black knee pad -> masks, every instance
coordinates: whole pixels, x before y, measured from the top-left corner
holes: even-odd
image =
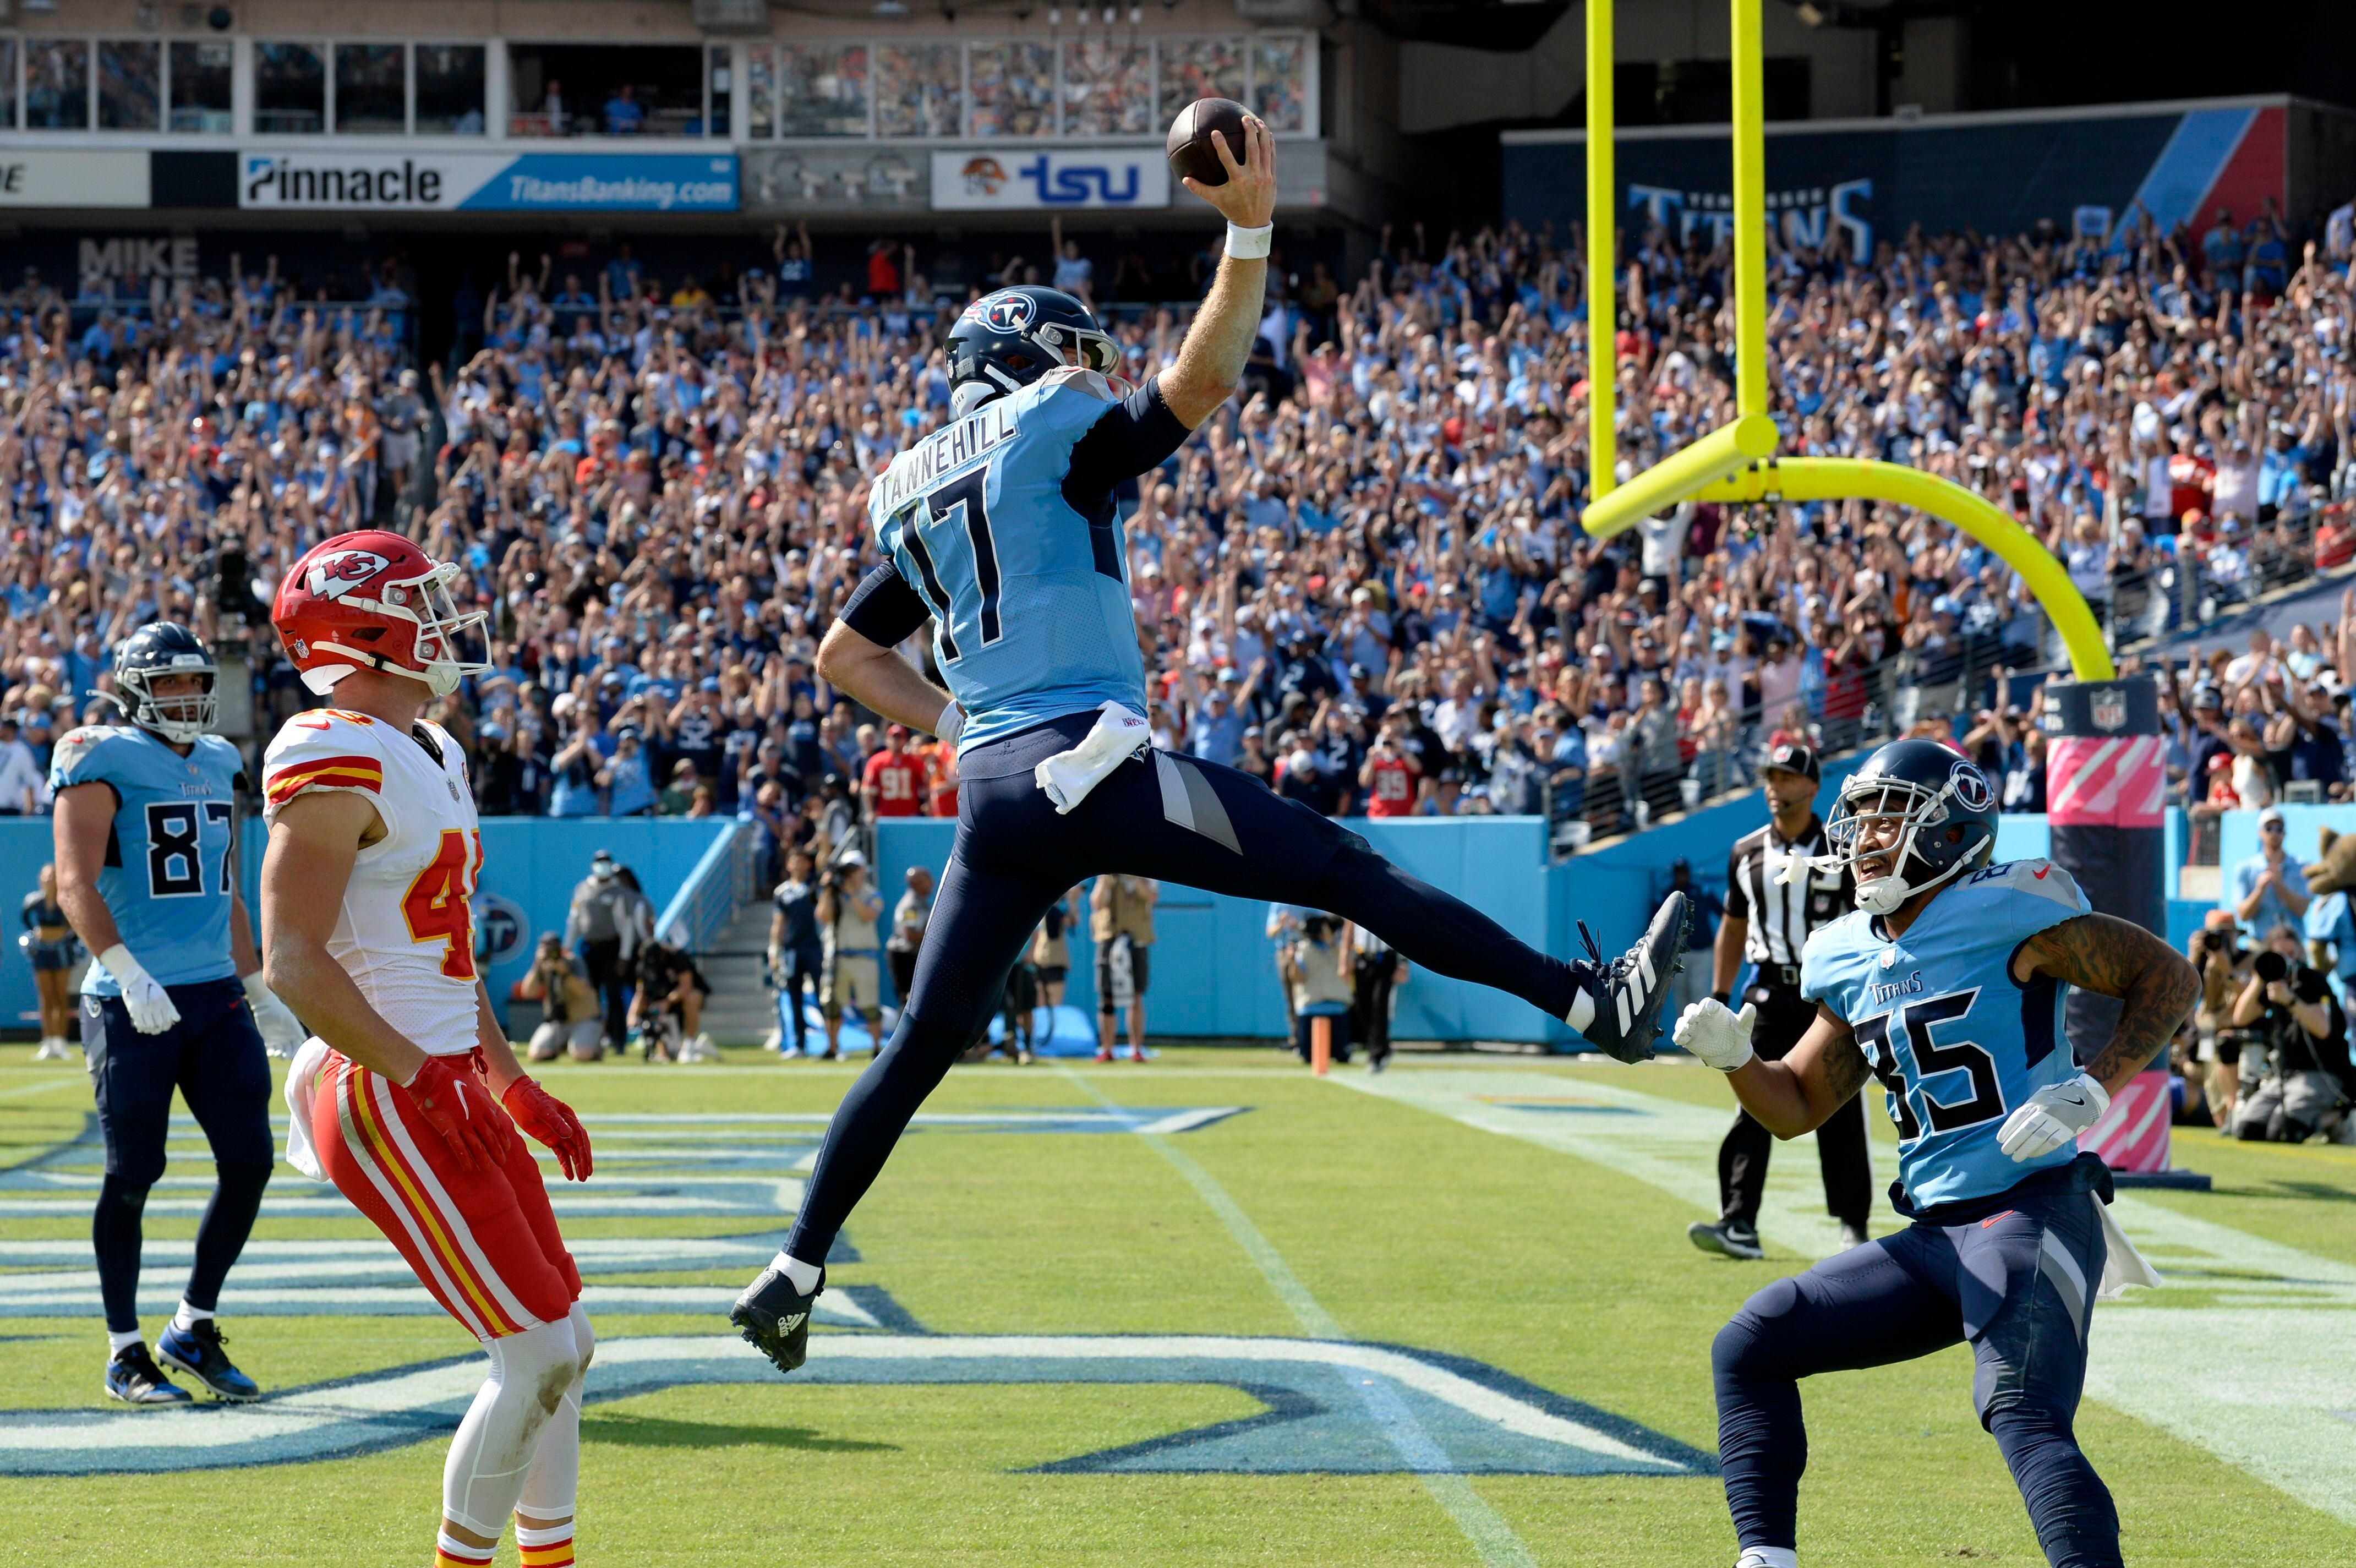
[[[1713,1369],[1720,1377],[1773,1375],[1778,1320],[1798,1304],[1797,1288],[1790,1278],[1774,1282],[1755,1294],[1714,1338],[1712,1349]]]
[[[111,1173],[104,1176],[94,1216],[100,1224],[126,1222],[135,1227],[140,1221],[150,1189],[150,1182],[135,1180],[123,1175]]]
[[[217,1182],[223,1194],[258,1197],[271,1178],[273,1169],[273,1165],[241,1162],[216,1162]]]

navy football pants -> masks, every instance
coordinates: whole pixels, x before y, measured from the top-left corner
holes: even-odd
[[[2106,1253],[2094,1194],[2066,1191],[2030,1197],[1984,1220],[1947,1227],[1921,1224],[1835,1257],[1758,1292],[1718,1336],[1713,1351],[1719,1418],[1719,1455],[1730,1509],[1741,1545],[1794,1547],[1797,1492],[1807,1453],[1797,1380],[1824,1372],[1889,1365],[1967,1341],[1976,1354],[1974,1402],[2019,1487],[2047,1559],[2056,1568],[2115,1568],[2120,1563],[2117,1518],[2110,1495],[2079,1448],[2072,1427],[2085,1369],[2085,1337]]]
[[[1101,873],[1140,875],[1249,899],[1304,904],[1365,926],[1414,965],[1517,994],[1557,1019],[1568,1013],[1575,992],[1569,966],[1527,945],[1466,904],[1398,870],[1332,820],[1278,796],[1248,774],[1191,757],[1151,749],[1118,768],[1071,814],[1059,816],[1031,774],[1037,760],[1074,745],[1096,718],[1088,713],[976,748],[960,761],[959,826],[902,1016],[885,1046],[846,1096],[830,1124],[787,1250],[796,1259],[823,1261],[845,1218],[876,1176],[910,1117],[998,1009],[1009,971],[1047,908],[1075,886]]]
[[[271,1078],[267,1057],[239,980],[227,980],[166,987],[182,1017],[172,1028],[153,1036],[136,1031],[120,998],[81,997],[83,1040],[106,1152],[105,1176],[93,1219],[92,1238],[108,1327],[112,1332],[134,1332],[144,1208],[150,1187],[165,1174],[171,1102],[177,1089],[206,1135],[216,1165],[217,1186],[198,1229],[186,1299],[194,1307],[213,1310],[223,1280],[247,1240],[276,1156],[269,1120]]]

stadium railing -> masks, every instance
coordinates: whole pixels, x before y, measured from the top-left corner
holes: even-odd
[[[2100,583],[2082,583],[2111,648],[2125,651],[2201,628],[2356,559],[2356,524],[2350,502],[2339,500],[2241,532],[2233,543],[2171,541],[2148,567],[2112,572]],[[1968,633],[1936,650],[1908,649],[1838,680],[1810,677],[1792,701],[1806,707],[1806,730],[1826,757],[1884,743],[1926,724],[1971,725],[1983,707],[2006,704],[2010,693],[1991,693],[1990,681],[2061,662],[2062,654],[2048,621],[2033,609],[2003,628]],[[1771,736],[1792,727],[1788,703],[1783,715],[1749,709],[1717,745],[1681,734],[1674,762],[1665,746],[1648,758],[1623,743],[1622,755],[1578,773],[1543,763],[1540,790],[1552,854],[1558,860],[1606,837],[1643,831],[1658,820],[1755,787]]]
[[[710,951],[740,907],[755,897],[754,858],[755,834],[748,822],[730,822],[710,845],[656,923],[655,939],[697,955]]]

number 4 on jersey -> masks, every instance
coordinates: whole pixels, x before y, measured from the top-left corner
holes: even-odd
[[[476,977],[469,898],[484,860],[479,831],[474,832],[470,864],[467,834],[453,828],[442,832],[434,858],[418,873],[402,898],[402,910],[413,942],[442,940],[446,948],[440,967],[442,974],[457,980]]]

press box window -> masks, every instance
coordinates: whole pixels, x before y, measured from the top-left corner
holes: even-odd
[[[696,137],[728,134],[723,113],[715,131],[705,92],[711,80],[702,46],[509,44],[511,136],[605,135],[654,137]]]
[[[485,134],[486,50],[482,45],[414,45],[415,98],[415,133],[422,134],[477,135]]]
[[[98,43],[97,109],[100,130],[153,131],[159,128],[162,99],[162,51],[159,44],[150,40],[104,39]]]
[[[327,75],[322,48],[315,44],[258,41],[253,46],[254,132],[266,134],[318,134],[325,130]]]
[[[90,46],[87,40],[31,38],[25,41],[26,60],[25,78],[26,124],[27,129],[87,130],[90,123]]]
[[[338,44],[334,47],[335,81],[334,118],[338,134],[402,134],[407,128],[406,101],[407,49],[402,44]]]
[[[231,101],[233,45],[224,40],[173,41],[168,48],[169,129],[175,132],[228,134],[233,127]]]

